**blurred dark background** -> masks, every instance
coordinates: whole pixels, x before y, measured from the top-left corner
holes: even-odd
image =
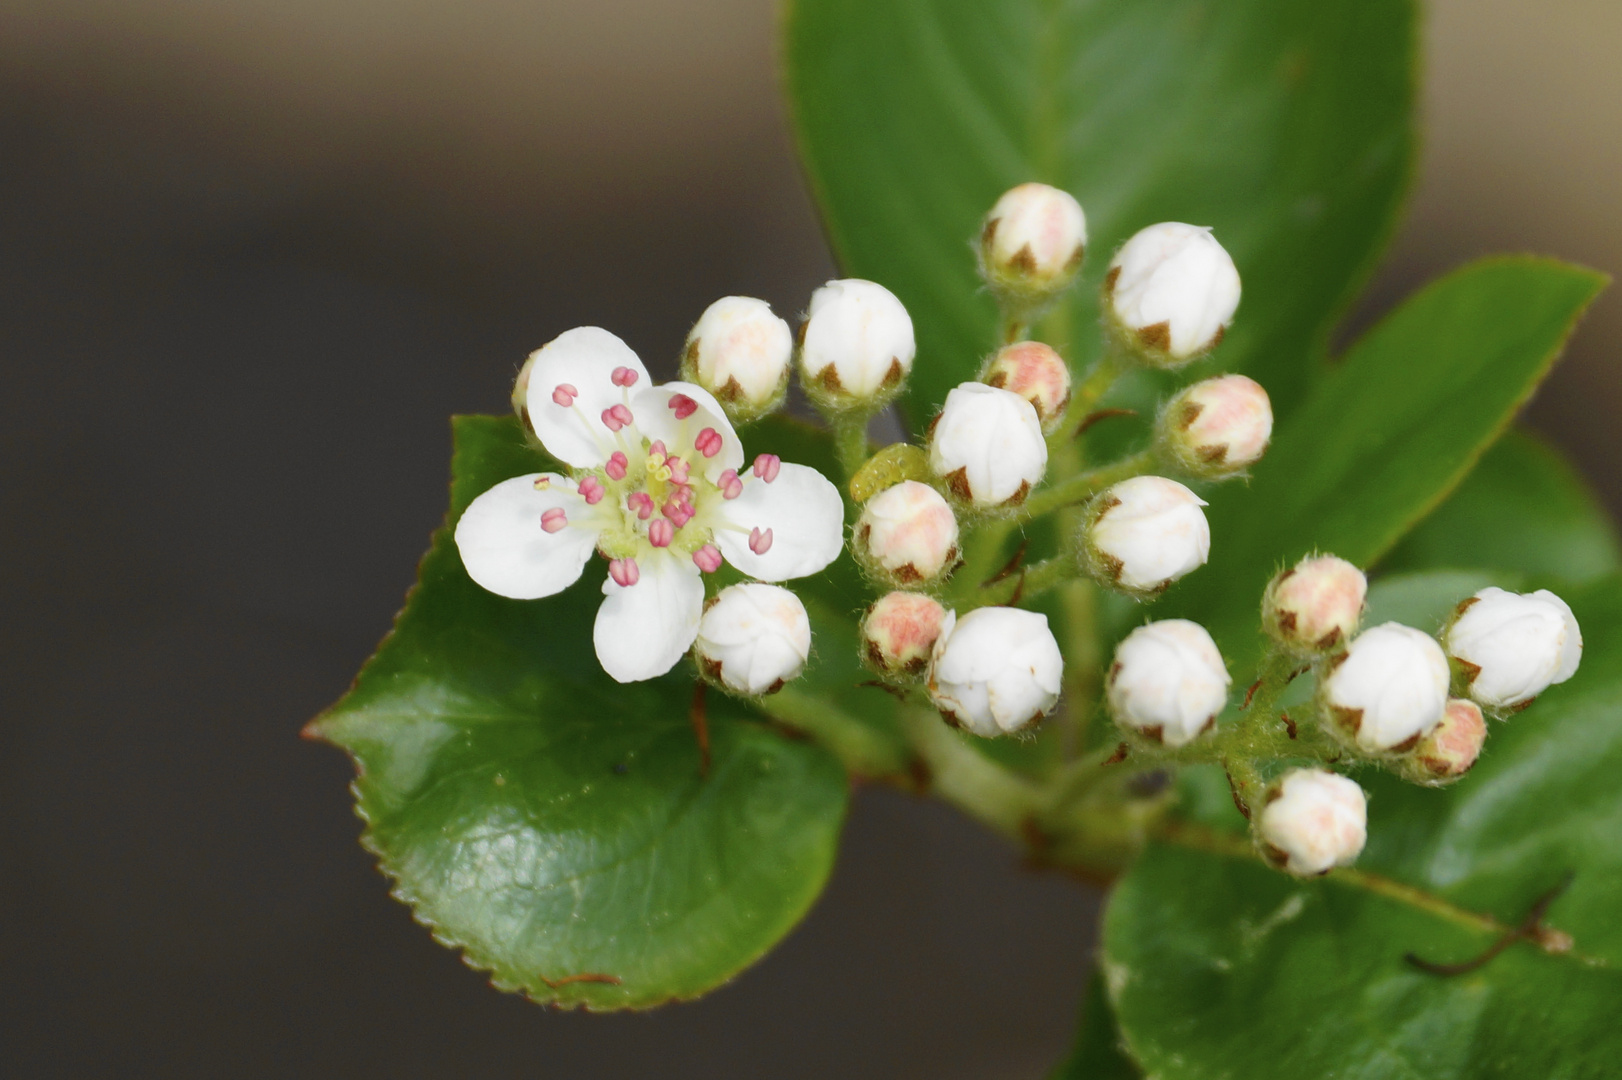
[[[357,844],[342,754],[295,738],[301,723],[338,696],[388,625],[444,504],[449,412],[501,410],[523,354],[572,325],[600,323],[667,370],[692,319],[716,296],[741,291],[793,314],[833,268],[796,169],[776,97],[770,0],[0,0],[0,615],[6,627],[0,657],[0,1071],[11,1077],[1038,1077],[1069,1041],[1098,898],[1068,880],[1024,872],[1003,844],[943,808],[881,791],[860,794],[832,885],[804,925],[761,964],[709,999],[636,1017],[555,1014],[495,992],[409,920]],[[1424,278],[1478,252],[1533,249],[1622,269],[1622,8],[1605,0],[1438,0],[1429,20],[1425,97],[1429,140],[1411,215],[1360,318],[1368,318]],[[1577,457],[1613,508],[1622,505],[1616,447],[1622,300],[1603,299],[1531,419]]]

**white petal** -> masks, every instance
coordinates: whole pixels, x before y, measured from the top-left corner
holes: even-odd
[[[455,528],[455,540],[468,575],[480,586],[499,595],[516,599],[534,599],[558,593],[578,579],[601,531],[596,526],[599,516],[576,492],[574,481],[555,474],[530,474],[503,481],[477,497],[463,513]],[[556,507],[564,510],[570,523],[555,533],[544,532],[541,515]],[[537,491],[535,481],[543,477],[550,483]]]
[[[762,581],[777,582],[817,573],[837,558],[843,547],[843,505],[838,489],[818,471],[806,466],[783,463],[776,479],[769,483],[750,475],[739,497],[724,504],[724,518],[737,528],[717,528],[715,541],[728,561],[743,572]],[[748,544],[751,529],[772,530],[772,545],[764,554],[756,555]]]
[[[651,441],[663,441],[672,452],[678,452],[678,448],[692,446],[697,435],[705,428],[714,428],[722,438],[722,447],[714,458],[696,457],[688,464],[712,480],[726,469],[740,469],[744,461],[743,447],[720,405],[709,392],[694,384],[677,381],[650,387],[633,396],[631,407],[638,430]],[[683,420],[678,420],[668,403],[679,393],[691,398],[699,407]]]
[[[639,375],[630,390],[633,394],[652,382],[640,359],[618,336],[597,327],[581,327],[563,333],[532,355],[526,410],[529,423],[549,453],[571,466],[583,469],[601,465],[616,448],[613,433],[600,420],[603,411],[626,400],[626,389],[612,383],[613,370],[625,366]],[[558,405],[552,397],[559,384],[572,387],[577,395],[572,406]]]
[[[597,656],[605,671],[621,684],[650,679],[668,672],[693,643],[701,619],[704,594],[702,576],[690,558],[655,549],[648,555],[638,557],[639,581],[633,586],[623,587],[606,578],[603,586],[604,600],[596,617],[593,635]]]

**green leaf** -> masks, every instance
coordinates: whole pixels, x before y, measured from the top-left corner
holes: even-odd
[[[1380,773],[1358,777],[1370,791],[1369,843],[1355,872],[1302,883],[1263,868],[1244,844],[1197,831],[1182,838],[1186,846],[1156,845],[1118,885],[1105,918],[1105,966],[1112,997],[1130,1049],[1151,1074],[1175,1080],[1227,1077],[1598,1077],[1615,1075],[1622,1048],[1614,1007],[1622,997],[1622,923],[1615,918],[1615,883],[1622,878],[1622,789],[1614,780],[1622,766],[1622,579],[1612,577],[1567,594],[1585,633],[1586,655],[1576,676],[1506,723],[1495,723],[1480,764],[1461,783],[1443,790],[1412,787]],[[1458,963],[1482,953],[1497,936],[1478,917],[1513,926],[1571,871],[1573,883],[1548,909],[1546,925],[1572,935],[1573,949],[1558,955],[1520,941],[1472,973],[1446,978],[1419,970],[1403,959],[1410,952],[1434,963]],[[1420,612],[1443,602],[1438,577],[1414,577],[1423,601],[1393,599]]]
[[[1260,641],[1258,607],[1263,588],[1273,572],[1316,549],[1333,553],[1360,565],[1371,565],[1455,488],[1546,374],[1578,318],[1607,280],[1593,271],[1546,259],[1515,256],[1477,261],[1425,287],[1363,337],[1280,428],[1248,487],[1226,485],[1212,494],[1208,513],[1213,540],[1210,563],[1178,584],[1160,607],[1206,624],[1237,674],[1249,671]]]
[[[1077,1042],[1070,1055],[1051,1075],[1049,1080],[1141,1080],[1142,1074],[1119,1046],[1119,1037],[1102,975],[1096,968],[1088,982],[1083,1000]]]
[[[702,994],[756,959],[802,917],[830,871],[847,800],[847,778],[836,760],[809,742],[787,740],[717,693],[707,698],[714,763],[704,776],[689,713],[694,683],[683,667],[657,681],[621,686],[602,673],[592,652],[591,625],[600,596],[600,567],[558,597],[522,603],[488,594],[466,577],[447,526],[438,531],[405,610],[351,692],[312,726],[312,732],[345,748],[356,761],[358,810],[367,825],[364,841],[417,917],[502,989],[522,991],[537,1000],[602,1009],[643,1007]],[[478,494],[502,479],[548,467],[510,418],[458,417],[451,520]]]
[[[997,310],[977,279],[970,247],[984,215],[1005,188],[1034,179],[1074,192],[1089,215],[1090,251],[1082,282],[1042,329],[1080,371],[1098,352],[1096,292],[1112,250],[1141,227],[1168,219],[1211,226],[1235,259],[1245,281],[1245,303],[1215,362],[1258,378],[1285,408],[1307,387],[1337,312],[1349,301],[1389,234],[1410,169],[1414,14],[1407,0],[1242,0],[1216,5],[1200,0],[1060,4],[1046,0],[792,0],[786,21],[787,85],[804,161],[844,272],[879,281],[894,290],[915,317],[920,355],[910,380],[909,411],[915,424],[998,343]]]

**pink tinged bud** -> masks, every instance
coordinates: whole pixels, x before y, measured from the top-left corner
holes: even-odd
[[[757,456],[753,465],[753,475],[768,483],[774,481],[780,473],[781,461],[777,455],[771,454],[762,454]]]
[[[1356,633],[1368,588],[1365,576],[1357,567],[1333,555],[1310,556],[1277,575],[1268,586],[1263,599],[1263,620],[1265,629],[1276,641],[1298,652],[1323,652],[1341,648]]]
[[[614,369],[611,376],[613,384],[622,387],[629,387],[635,384],[639,376],[638,371],[622,366]]]
[[[705,544],[692,554],[692,559],[702,572],[712,573],[718,570],[722,564],[722,555],[718,548],[711,544]]]
[[[1300,877],[1314,876],[1353,862],[1366,842],[1366,796],[1353,780],[1319,769],[1293,769],[1268,789],[1263,808],[1254,820],[1257,842],[1264,856],[1277,867]]]
[[[688,396],[679,393],[672,396],[669,400],[668,405],[678,420],[684,420],[693,414],[698,408],[696,401]]]
[[[594,505],[601,501],[605,494],[605,489],[601,482],[594,476],[588,476],[580,481],[578,489],[580,496],[590,505]]]
[[[870,607],[862,623],[863,657],[873,668],[887,675],[921,676],[926,669],[931,652],[941,632],[947,611],[938,601],[922,593],[896,591],[883,596]]]
[[[748,543],[751,551],[757,555],[765,555],[770,549],[773,542],[773,532],[771,528],[763,530],[757,527],[751,530]]]
[[[1061,417],[1069,400],[1071,380],[1068,367],[1056,351],[1042,342],[1024,341],[1004,347],[992,358],[981,380],[988,385],[1018,394],[1032,404],[1045,430],[1050,429]]]
[[[721,436],[714,428],[705,427],[699,434],[695,440],[695,447],[705,458],[714,458],[721,450],[723,445]]]
[[[656,548],[668,547],[673,539],[675,527],[671,521],[665,518],[660,518],[650,523],[648,531],[648,541]]]
[[[854,529],[854,550],[870,571],[904,585],[934,578],[956,565],[959,530],[951,507],[939,493],[926,484],[908,480],[885,489],[866,503]]]
[[[1262,458],[1270,439],[1274,419],[1267,393],[1259,384],[1242,375],[1227,375],[1195,383],[1170,399],[1158,422],[1158,437],[1163,447],[1185,469],[1198,477],[1214,479],[1236,474]]]
[[[640,574],[638,566],[634,558],[612,559],[609,564],[609,573],[612,580],[621,587],[630,587],[636,585],[639,580]]]
[[[1464,775],[1473,765],[1481,752],[1487,732],[1482,709],[1474,702],[1462,699],[1449,699],[1442,720],[1417,746],[1403,771],[1405,776],[1420,783],[1438,785],[1450,782]]]
[[[558,532],[567,526],[567,518],[566,511],[560,507],[554,507],[545,511],[541,517],[541,525],[543,530],[550,534]]]
[[[621,403],[601,412],[602,423],[612,431],[617,432],[633,423],[635,418],[627,407]]]
[[[626,498],[627,507],[636,514],[639,519],[646,521],[651,517],[654,511],[654,503],[651,497],[644,492],[634,492]]]
[[[609,477],[614,480],[623,480],[627,473],[629,461],[624,453],[616,451],[609,458],[604,470]]]
[[[573,385],[564,383],[557,386],[552,393],[552,399],[555,404],[564,407],[571,407],[579,392]]]
[[[735,499],[741,495],[743,488],[742,482],[735,469],[728,469],[723,472],[717,481],[717,486],[722,494],[723,498],[728,500]]]

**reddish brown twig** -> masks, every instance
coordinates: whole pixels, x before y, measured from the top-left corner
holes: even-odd
[[[1560,882],[1537,898],[1520,924],[1503,934],[1483,952],[1470,960],[1452,964],[1440,964],[1424,960],[1412,952],[1405,954],[1406,962],[1427,973],[1442,977],[1452,977],[1470,973],[1484,966],[1516,941],[1529,940],[1549,952],[1568,952],[1572,944],[1570,937],[1562,932],[1544,927],[1542,921],[1552,903],[1569,888],[1574,878],[1574,872],[1568,872]]]
[[[1121,742],[1117,747],[1113,754],[1101,763],[1101,768],[1118,764],[1125,760],[1129,752],[1129,747],[1127,743]]]
[[[1093,412],[1083,419],[1075,434],[1077,439],[1098,422],[1108,418],[1139,415],[1136,410],[1123,408],[1112,408]]]
[[[981,588],[987,587],[1003,580],[1010,576],[1021,567],[1028,547],[1029,540],[1023,538],[1016,551],[1010,560],[998,571],[981,584]]]

